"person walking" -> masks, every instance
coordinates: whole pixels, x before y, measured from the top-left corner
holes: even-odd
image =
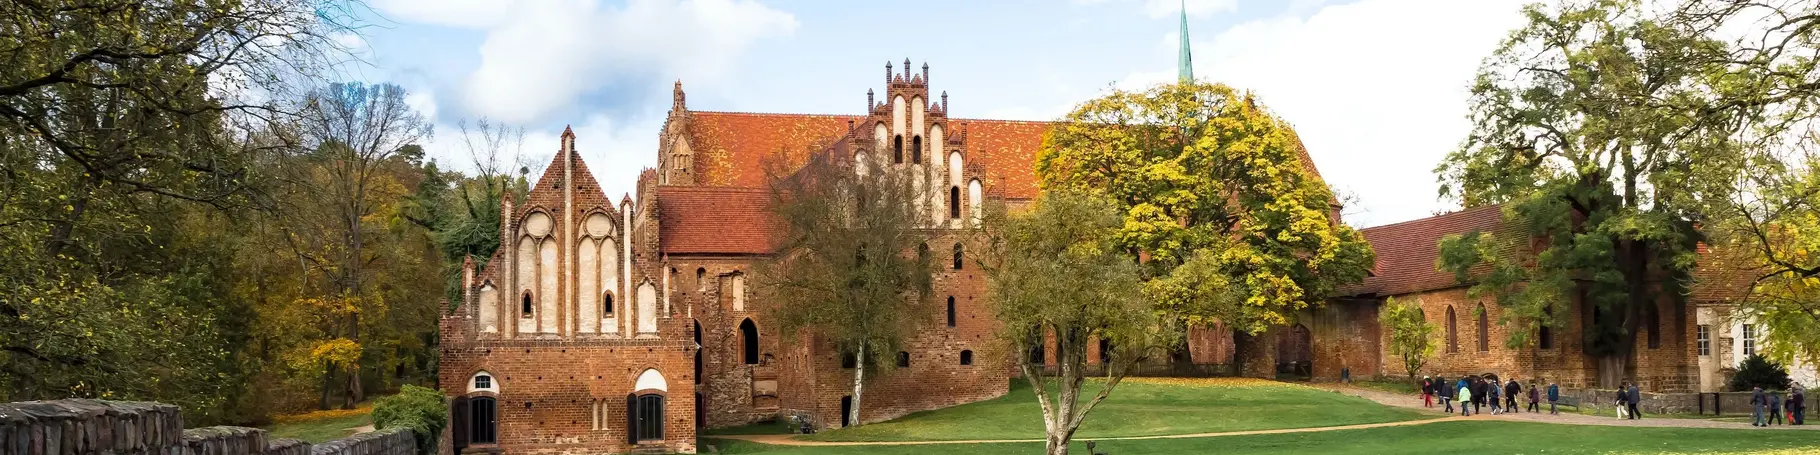
[[[1493,381],[1488,381],[1486,389],[1486,401],[1488,402],[1492,415],[1497,415],[1502,413],[1500,403],[1501,385]]]
[[[1628,407],[1631,419],[1640,419],[1640,413],[1639,409],[1640,399],[1640,391],[1637,383],[1629,383],[1629,387],[1626,395]]]
[[[1627,405],[1628,400],[1626,390],[1627,383],[1622,383],[1615,393],[1614,406],[1616,409],[1616,416],[1620,419],[1627,419],[1628,406]]]
[[[1547,390],[1547,398],[1550,404],[1550,415],[1559,415],[1557,406],[1560,396],[1559,385],[1551,380]]]
[[[1436,397],[1437,397],[1445,412],[1450,414],[1454,411],[1452,404],[1452,397],[1454,394],[1454,390],[1443,377],[1437,377],[1432,383]]]
[[[1469,384],[1469,388],[1472,392],[1474,412],[1482,415],[1485,402],[1486,391],[1484,378],[1477,376],[1472,376]]]
[[[1528,407],[1528,411],[1534,413],[1539,413],[1539,390],[1535,381],[1533,379],[1529,384],[1527,391]]]
[[[1765,423],[1765,426],[1776,424],[1786,424],[1782,414],[1782,400],[1781,393],[1776,391],[1771,391],[1767,393],[1767,400],[1769,404],[1769,416]]]
[[[1767,397],[1760,386],[1753,386],[1750,402],[1753,410],[1753,426],[1760,427],[1764,427],[1764,417],[1763,413],[1765,409]]]
[[[1506,408],[1507,412],[1515,413],[1519,411],[1518,406],[1518,396],[1522,390],[1521,384],[1514,377],[1509,379],[1505,386]]]
[[[1433,384],[1430,377],[1425,375],[1419,383],[1420,391],[1423,400],[1424,408],[1433,408]]]
[[[1458,389],[1458,398],[1461,403],[1461,416],[1471,416],[1471,406],[1467,404],[1474,399],[1470,384],[1465,384]],[[1465,379],[1463,378],[1461,383],[1465,383]]]
[[[1792,399],[1793,425],[1804,425],[1805,395],[1805,390],[1799,383],[1795,383],[1793,388],[1791,400]]]

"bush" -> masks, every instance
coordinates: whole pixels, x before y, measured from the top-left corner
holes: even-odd
[[[1738,370],[1733,376],[1730,384],[1732,391],[1748,391],[1755,387],[1761,387],[1766,390],[1785,390],[1789,388],[1790,382],[1789,374],[1783,366],[1769,361],[1760,355],[1752,355],[1740,363]]]
[[[437,450],[437,443],[440,433],[448,424],[444,397],[437,390],[411,385],[405,385],[400,393],[380,399],[375,403],[372,416],[376,429],[399,428],[407,428],[413,431],[419,454],[427,455],[434,454]]]

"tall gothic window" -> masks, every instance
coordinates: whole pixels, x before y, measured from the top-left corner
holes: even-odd
[[[1487,352],[1490,348],[1488,327],[1488,314],[1483,304],[1479,304],[1477,308],[1478,350],[1482,352]]]
[[[533,317],[533,300],[530,291],[526,291],[522,294],[521,303],[521,318],[529,318]]]
[[[949,219],[956,219],[960,217],[961,209],[960,190],[959,186],[951,186],[948,200],[949,210]]]
[[[1661,341],[1660,333],[1661,331],[1660,324],[1661,324],[1659,312],[1654,305],[1643,308],[1646,312],[1647,334],[1647,346],[1651,349],[1656,349],[1660,347]]]
[[[952,296],[948,296],[946,306],[946,317],[947,327],[951,328],[956,327],[956,315],[955,298]]]
[[[614,310],[614,306],[613,297],[610,291],[603,293],[601,299],[601,309],[600,314],[604,317],[612,317]]]
[[[963,245],[957,242],[953,247],[952,269],[957,270],[961,270],[963,267]]]
[[[1449,305],[1446,311],[1446,324],[1447,352],[1454,353],[1459,351],[1458,343],[1457,322],[1456,314],[1453,307]]]

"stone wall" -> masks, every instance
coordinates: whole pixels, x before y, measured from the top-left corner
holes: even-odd
[[[408,429],[391,429],[361,434],[317,445],[293,439],[268,439],[267,431],[254,428],[226,426],[185,429],[177,406],[159,403],[70,399],[0,404],[0,455],[385,455],[413,455],[416,449],[414,436]]]
[[[1750,392],[1698,393],[1659,393],[1641,392],[1639,408],[1645,415],[1673,413],[1716,415],[1751,415]],[[1572,389],[1564,388],[1560,391],[1564,397],[1578,397],[1581,401],[1581,406],[1602,410],[1601,414],[1615,416],[1614,404],[1616,399],[1617,390],[1589,389]]]

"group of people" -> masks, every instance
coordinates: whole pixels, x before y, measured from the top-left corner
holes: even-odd
[[[1613,404],[1617,409],[1617,414],[1620,419],[1640,419],[1640,411],[1638,407],[1640,400],[1640,391],[1637,383],[1623,382],[1616,392],[1616,399]]]
[[[1786,397],[1780,396],[1781,392],[1765,391],[1760,386],[1753,387],[1750,404],[1753,408],[1753,426],[1765,427],[1774,424],[1804,425],[1805,389],[1800,383],[1794,383]]]
[[[1424,376],[1419,384],[1425,407],[1435,408],[1437,399],[1444,412],[1453,413],[1455,403],[1459,404],[1461,416],[1468,416],[1475,413],[1482,413],[1485,407],[1489,407],[1492,414],[1513,413],[1522,411],[1518,404],[1518,396],[1526,396],[1527,408],[1529,412],[1540,412],[1540,404],[1545,397],[1549,405],[1549,414],[1559,414],[1556,405],[1560,398],[1559,386],[1554,383],[1548,384],[1545,394],[1533,380],[1526,386],[1514,378],[1502,383],[1495,377],[1465,376],[1451,382],[1441,377]]]

